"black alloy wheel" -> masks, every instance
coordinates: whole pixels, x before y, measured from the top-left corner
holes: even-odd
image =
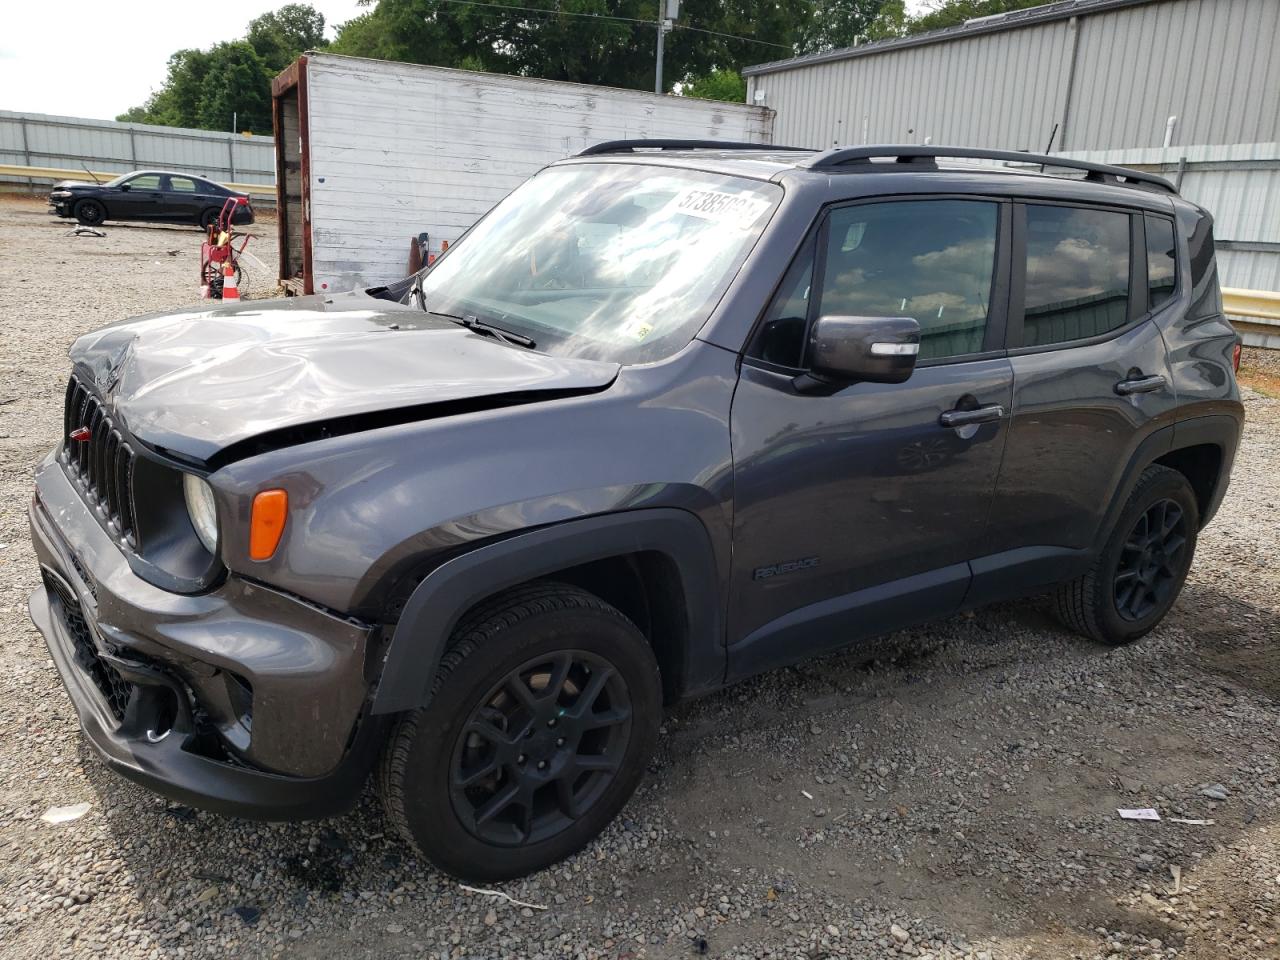
[[[1181,591],[1194,558],[1200,522],[1200,502],[1185,475],[1169,467],[1155,463],[1142,471],[1090,566],[1079,576],[1058,586],[1055,592],[1057,614],[1066,625],[1083,635],[1110,645],[1129,643],[1149,633],[1169,613]]]
[[[461,619],[438,666],[425,705],[401,715],[384,746],[377,784],[390,821],[424,858],[457,878],[486,882],[523,876],[570,856],[586,845],[617,815],[641,781],[657,741],[663,699],[661,674],[651,644],[631,619],[596,595],[566,583],[536,581],[511,589],[478,605]]]
[[[514,670],[493,687],[469,717],[454,747],[451,776],[451,799],[459,819],[479,840],[496,845],[523,845],[547,840],[571,826],[604,792],[616,774],[630,738],[632,713],[628,688],[622,676],[600,656],[573,649],[534,659]]]
[[[74,209],[74,215],[78,222],[85,225],[94,226],[101,224],[105,219],[105,208],[99,201],[92,199],[84,199],[77,203]]]
[[[1114,581],[1115,604],[1120,616],[1129,621],[1140,621],[1167,602],[1180,585],[1182,572],[1182,552],[1187,545],[1186,517],[1181,507],[1169,498],[1154,503],[1142,514],[1124,542]]]

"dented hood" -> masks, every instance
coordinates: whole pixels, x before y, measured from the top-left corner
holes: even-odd
[[[273,432],[355,416],[415,408],[428,418],[432,405],[493,399],[536,401],[541,396],[604,389],[617,377],[617,363],[556,357],[496,341],[419,310],[357,293],[331,298],[306,297],[223,306],[204,306],[136,318],[84,335],[73,344],[69,354],[82,376],[88,375],[126,430],[151,446],[205,462],[234,444]]]

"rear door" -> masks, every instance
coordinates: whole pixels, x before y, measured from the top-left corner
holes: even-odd
[[[1013,375],[1002,351],[1011,204],[983,198],[896,198],[834,207],[792,265],[743,361],[730,415],[734,465],[734,552],[729,625],[731,674],[740,676],[958,608],[971,579],[967,563],[984,541],[1006,430]],[[807,329],[819,315],[912,316],[922,325],[920,362],[908,381],[900,384],[855,383],[820,391],[797,391],[794,381],[804,370]],[[944,412],[978,412],[974,422],[954,428],[941,423]]]
[[[200,200],[197,181],[192,178],[178,175],[170,175],[165,178],[165,218],[173,220],[195,221],[198,216],[200,208]]]
[[[195,178],[197,193],[198,209],[200,213],[212,208],[220,211],[230,195],[228,191],[220,186],[199,178]]]
[[[969,603],[986,602],[1076,574],[1085,561],[1132,456],[1143,441],[1172,420],[1175,399],[1164,343],[1155,319],[1171,302],[1170,219],[1116,207],[1027,201],[1014,210],[1013,284],[1009,322],[1009,357],[1014,372],[1012,416],[985,555],[974,563],[975,581]],[[1156,264],[1148,290],[1147,221],[1151,220]]]

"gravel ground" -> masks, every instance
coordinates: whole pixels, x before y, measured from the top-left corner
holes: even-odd
[[[670,712],[650,775],[624,814],[596,843],[567,863],[502,889],[539,910],[468,891],[425,866],[390,831],[371,795],[346,818],[301,825],[260,825],[176,807],[108,774],[82,744],[71,707],[24,606],[38,579],[24,519],[33,465],[57,439],[69,341],[98,324],[192,300],[199,235],[192,229],[108,227],[107,239],[74,239],[36,203],[0,199],[0,445],[0,943],[6,959],[97,954],[122,957],[713,957],[1246,958],[1280,957],[1280,649],[1280,530],[1273,507],[1280,493],[1280,401],[1248,396],[1248,427],[1227,501],[1207,532],[1181,602],[1159,630],[1130,649],[1103,649],[1065,632],[1035,602],[1001,606],[899,634],[846,654],[772,674]],[[57,826],[39,819],[50,806],[91,803],[87,816]],[[1116,807],[1158,807],[1159,823],[1120,820]],[[259,254],[270,260],[272,230],[260,226]],[[1176,824],[1171,817],[1213,820],[1210,825]]]

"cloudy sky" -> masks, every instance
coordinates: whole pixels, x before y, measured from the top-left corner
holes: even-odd
[[[241,37],[250,19],[282,5],[288,0],[234,0],[218,3],[189,0],[131,0],[115,5],[85,0],[63,0],[48,7],[33,0],[6,0],[0,39],[0,109],[109,119],[146,100],[149,93],[163,82],[167,59],[173,51]],[[354,0],[310,0],[331,27],[361,13]],[[909,9],[919,9],[926,0],[909,0]]]
[[[122,4],[67,0],[48,6],[29,0],[5,0],[0,40],[0,109],[109,119],[142,102],[164,79],[167,59],[173,51],[241,37],[250,19],[282,5],[288,0],[235,0],[219,3],[190,0],[129,0]],[[332,26],[360,13],[354,0],[310,0]]]

